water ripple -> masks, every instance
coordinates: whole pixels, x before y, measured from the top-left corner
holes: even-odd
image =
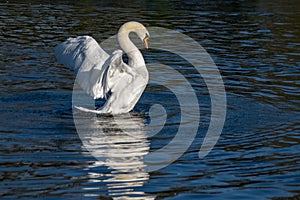
[[[203,199],[264,199],[299,198],[300,159],[298,153],[300,148],[299,125],[300,98],[299,93],[300,83],[299,79],[300,65],[299,58],[300,34],[298,1],[285,2],[281,1],[256,2],[236,1],[188,1],[182,2],[178,0],[158,3],[141,1],[129,7],[129,2],[120,2],[112,1],[59,3],[38,1],[40,3],[0,3],[0,104],[0,148],[1,154],[0,181],[1,198],[109,199]],[[217,145],[206,158],[199,160],[198,153],[210,121],[210,98],[203,77],[185,60],[167,52],[153,50],[143,51],[147,63],[161,62],[172,67],[184,75],[191,84],[198,96],[201,113],[200,127],[195,141],[185,154],[176,162],[161,170],[149,173],[145,172],[142,156],[158,149],[169,143],[178,129],[180,118],[180,109],[174,95],[166,88],[150,84],[136,108],[138,122],[144,125],[150,120],[145,115],[152,104],[162,102],[167,109],[168,117],[164,129],[153,137],[131,138],[113,125],[109,119],[100,118],[93,121],[87,120],[84,127],[105,128],[108,140],[101,137],[91,137],[90,143],[104,159],[96,159],[85,148],[76,131],[73,120],[71,95],[74,82],[74,73],[67,68],[57,64],[53,52],[53,48],[68,37],[80,35],[91,35],[100,42],[114,34],[122,23],[131,20],[138,20],[148,26],[160,26],[176,30],[193,38],[201,44],[210,54],[219,68],[225,83],[228,99],[228,107],[225,127]],[[161,71],[161,78],[169,75]],[[131,130],[133,134],[139,131]]]

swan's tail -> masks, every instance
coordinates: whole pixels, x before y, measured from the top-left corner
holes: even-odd
[[[99,110],[95,110],[82,107],[78,106],[75,106],[73,107],[81,111],[86,112],[98,114],[103,114],[103,111]]]

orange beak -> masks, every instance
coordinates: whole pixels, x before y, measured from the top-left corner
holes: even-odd
[[[147,37],[146,36],[143,40],[144,43],[146,48],[148,49],[149,46],[148,45],[149,38]]]

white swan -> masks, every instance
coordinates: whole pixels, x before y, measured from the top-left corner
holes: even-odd
[[[118,32],[118,41],[122,50],[116,50],[110,55],[108,55],[91,36],[80,36],[76,38],[70,38],[56,47],[55,52],[58,62],[75,70],[77,74],[77,80],[82,89],[95,99],[102,98],[106,98],[109,92],[111,93],[103,107],[99,110],[92,110],[80,107],[77,108],[84,111],[96,113],[102,113],[119,114],[131,111],[141,96],[148,82],[149,77],[147,69],[142,55],[138,48],[133,44],[129,38],[129,33],[134,32],[144,43],[146,48],[148,48],[149,31],[140,23],[131,21],[122,25]],[[124,63],[122,59],[123,50],[128,56],[128,64]]]

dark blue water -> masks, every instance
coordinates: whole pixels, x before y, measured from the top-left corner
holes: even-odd
[[[300,5],[298,1],[256,1],[252,2],[240,1],[188,1],[184,3],[178,1],[106,2],[94,2],[84,1],[70,4],[47,1],[26,2],[22,4],[10,2],[0,2],[0,117],[0,193],[1,199],[29,199],[33,198],[50,199],[231,199],[298,199],[300,194],[300,92]],[[125,22],[136,19],[146,26],[157,26],[179,31],[194,39],[206,49],[217,65],[224,81],[227,97],[227,115],[224,129],[214,149],[203,159],[198,159],[198,152],[208,127],[210,116],[210,98],[204,81],[189,63],[175,55],[167,52],[153,50],[143,51],[147,63],[159,62],[171,66],[185,76],[191,84],[197,95],[201,111],[200,124],[197,135],[189,149],[175,162],[162,169],[152,172],[145,171],[146,166],[141,157],[162,147],[172,140],[180,122],[180,113],[175,96],[166,88],[155,85],[149,85],[132,114],[130,123],[140,126],[148,123],[147,109],[153,104],[160,103],[167,108],[168,119],[162,132],[152,137],[132,137],[118,129],[110,117],[91,118],[85,114],[79,114],[87,128],[97,128],[105,130],[105,140],[101,137],[90,142],[99,147],[98,155],[103,156],[103,160],[96,159],[88,150],[77,133],[72,114],[72,94],[75,77],[72,71],[56,62],[54,55],[54,47],[68,37],[82,35],[90,35],[100,42],[117,33],[119,27]],[[134,134],[144,134],[135,130]]]

